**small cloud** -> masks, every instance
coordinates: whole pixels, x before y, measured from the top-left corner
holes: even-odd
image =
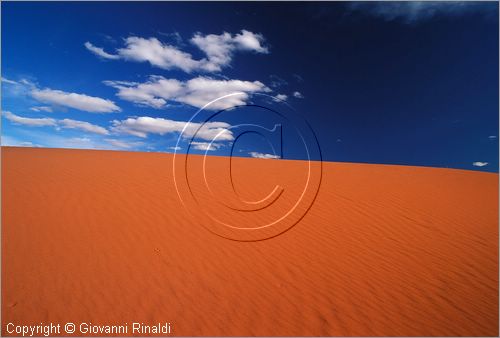
[[[18,83],[18,82],[11,80],[8,79],[4,77],[2,77],[1,80],[1,82],[3,82],[7,84],[17,85]]]
[[[254,158],[267,159],[279,159],[280,157],[280,156],[272,154],[263,153],[257,152],[249,152],[249,155]]]
[[[168,147],[167,149],[177,151],[182,149],[181,147],[177,146],[170,146],[172,147]]]
[[[131,147],[131,145],[123,141],[122,141],[115,139],[105,139],[105,141],[114,146],[119,148],[123,148],[127,149]]]
[[[492,135],[487,137],[489,138],[488,139],[492,140],[496,140],[497,138],[497,136]]]
[[[144,145],[144,143],[142,142],[128,142],[116,139],[106,138],[104,140],[113,146],[119,148],[128,149],[134,147],[138,147]]]
[[[106,59],[110,59],[115,60],[120,58],[120,56],[118,55],[110,54],[104,51],[104,49],[99,47],[94,46],[93,44],[87,41],[87,42],[84,43],[84,46],[90,51],[96,55],[102,58]]]
[[[48,106],[39,106],[37,107],[31,107],[30,110],[37,112],[53,112],[52,108]]]
[[[90,148],[95,148],[95,146],[90,138],[86,137],[73,137],[71,138],[67,138],[63,147],[66,148],[81,148],[85,149]]]
[[[103,135],[109,134],[108,130],[100,126],[96,125],[83,121],[68,119],[57,120],[52,118],[31,118],[19,116],[12,113],[8,111],[3,112],[3,116],[8,120],[15,124],[29,126],[34,127],[38,127],[51,126],[57,129],[61,128],[72,129],[78,129],[87,132]]]
[[[272,99],[277,102],[283,101],[286,101],[288,97],[287,95],[283,94],[279,94],[277,95]]]
[[[14,114],[9,111],[4,111],[2,115],[8,120],[15,124],[23,125],[40,127],[45,126],[56,126],[57,124],[56,120],[51,118],[32,118],[22,117]]]
[[[490,163],[486,162],[482,162],[478,161],[477,162],[473,162],[472,165],[478,167],[483,167],[488,165]]]
[[[214,151],[222,147],[222,144],[218,143],[200,142],[198,142],[194,141],[190,143],[193,148],[193,149],[207,151]]]
[[[100,126],[92,124],[88,122],[69,119],[65,119],[58,121],[59,124],[62,128],[77,129],[97,134],[103,135],[107,135],[109,134],[108,130]]]
[[[301,99],[305,97],[298,91],[295,91],[293,94],[294,97],[297,98]]]
[[[21,141],[20,146],[25,147],[39,147],[39,146],[34,144],[31,142],[22,142]]]
[[[81,94],[65,92],[60,90],[47,89],[40,89],[36,88],[31,91],[31,96],[40,102],[74,109],[94,113],[108,113],[121,111],[121,109],[111,100]]]

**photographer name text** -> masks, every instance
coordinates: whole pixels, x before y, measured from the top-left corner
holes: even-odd
[[[29,337],[68,335],[82,336],[89,335],[117,335],[136,334],[147,335],[151,334],[158,335],[158,334],[167,335],[172,333],[172,324],[168,322],[161,322],[150,325],[143,323],[135,322],[129,323],[125,323],[118,325],[99,325],[85,322],[79,323],[68,322],[63,324],[57,323],[42,323],[35,325],[24,325],[13,323],[6,323],[6,331],[9,335]]]

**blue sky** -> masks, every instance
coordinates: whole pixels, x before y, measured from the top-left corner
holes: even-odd
[[[2,2],[2,144],[6,145],[169,152],[190,150],[195,153],[226,155],[232,149],[237,156],[303,158],[307,156],[297,139],[296,124],[287,115],[292,108],[302,116],[314,131],[324,160],[333,161],[433,166],[498,172],[498,52],[498,6],[497,2],[483,3],[284,3],[95,3],[16,3]],[[271,131],[276,124],[282,127],[281,148],[256,132],[237,138],[233,126],[253,123]],[[217,100],[196,113],[209,102],[235,92],[241,93]]]

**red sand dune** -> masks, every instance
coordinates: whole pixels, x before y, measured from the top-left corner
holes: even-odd
[[[498,175],[471,171],[402,166],[337,163],[323,163],[322,182],[315,202],[302,220],[288,231],[272,239],[254,242],[232,241],[213,234],[204,227],[208,218],[184,209],[175,189],[172,173],[173,156],[169,154],[50,149],[2,148],[2,334],[7,335],[7,323],[24,324],[85,322],[97,325],[115,325],[134,322],[150,324],[171,322],[173,336],[221,335],[298,336],[349,335],[498,336]],[[250,201],[265,197],[277,182],[286,188],[279,208],[287,208],[303,179],[304,161],[235,159],[233,171],[237,193]],[[209,175],[218,197],[227,193],[228,185],[221,175]],[[242,227],[250,227],[271,214],[264,214],[252,220],[252,211],[247,217],[235,218]],[[210,157],[209,173],[224,169],[225,158]],[[217,204],[207,197],[200,207],[217,213]],[[194,174],[194,190],[202,179]]]

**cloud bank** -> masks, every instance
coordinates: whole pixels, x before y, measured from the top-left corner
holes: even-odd
[[[240,33],[232,34],[225,32],[219,35],[213,34],[204,35],[200,33],[195,33],[190,42],[205,54],[204,58],[196,59],[189,53],[181,50],[177,47],[162,42],[155,37],[147,38],[132,36],[127,37],[124,41],[125,46],[116,50],[116,54],[112,54],[107,52],[88,41],[83,44],[92,53],[102,58],[113,60],[121,59],[129,61],[142,62],[147,62],[152,66],[167,70],[178,69],[188,73],[196,71],[209,72],[217,72],[230,65],[235,52],[243,52],[268,53],[268,48],[264,46],[264,37],[260,34],[251,32],[243,29]]]
[[[105,84],[118,89],[117,96],[124,100],[132,102],[143,106],[147,106],[158,109],[166,106],[169,101],[190,105],[198,108],[202,108],[208,103],[223,96],[238,92],[242,94],[230,96],[209,105],[206,109],[212,110],[216,110],[228,108],[238,105],[246,104],[249,94],[259,92],[267,92],[271,90],[262,83],[258,81],[226,80],[215,79],[208,77],[197,77],[184,82],[176,79],[168,79],[161,76],[151,76],[147,82],[143,83],[139,83],[120,81],[104,81]]]
[[[127,134],[143,138],[146,138],[150,134],[166,135],[166,134],[183,132],[183,138],[195,138],[203,140],[211,141],[216,138],[221,141],[232,141],[234,137],[231,131],[227,129],[232,125],[224,122],[188,123],[184,121],[176,121],[168,119],[143,116],[135,118],[128,118],[124,120],[113,120],[112,131],[123,134]]]
[[[109,134],[108,130],[100,126],[96,125],[83,121],[74,120],[70,119],[65,119],[59,120],[51,118],[34,118],[22,117],[14,114],[9,111],[3,112],[3,117],[15,124],[36,127],[53,126],[51,127],[70,129],[76,129],[92,133],[103,135]]]

